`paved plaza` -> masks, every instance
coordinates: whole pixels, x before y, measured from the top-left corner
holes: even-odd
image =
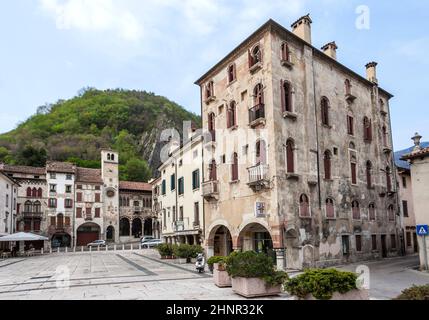
[[[243,299],[232,292],[231,288],[221,289],[215,286],[210,274],[199,275],[194,269],[194,265],[179,265],[168,261],[160,260],[158,254],[151,250],[138,250],[131,251],[55,254],[39,257],[4,260],[0,262],[0,300],[20,299],[31,300],[37,299],[46,300],[177,300],[220,300]],[[415,284],[429,284],[429,276],[411,269],[419,263],[417,257],[408,257],[367,263],[371,271],[371,299],[389,299],[395,297],[403,289]],[[270,299],[285,300],[293,299],[286,294]],[[343,268],[355,271],[357,265],[351,265]]]

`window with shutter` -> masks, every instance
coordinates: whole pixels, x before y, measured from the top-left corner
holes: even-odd
[[[100,218],[101,214],[101,209],[99,208],[95,208],[95,218]]]
[[[82,218],[82,208],[76,208],[76,218]]]
[[[309,201],[308,196],[304,194],[300,196],[300,216],[303,217],[308,217],[310,216]]]

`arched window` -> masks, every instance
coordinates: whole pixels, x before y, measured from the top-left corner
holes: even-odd
[[[254,89],[254,104],[255,106],[259,106],[264,105],[264,96],[263,85],[260,83],[256,85]]]
[[[368,188],[372,188],[372,163],[369,161],[367,161],[366,166],[366,174],[367,186]]]
[[[391,174],[391,170],[389,166],[387,166],[386,169],[386,184],[387,190],[388,192],[392,192],[392,187]]]
[[[259,45],[257,45],[250,51],[249,52],[249,68],[250,68],[257,64],[262,62],[262,53]]]
[[[115,159],[115,155],[113,154],[111,154],[111,161],[114,161]]]
[[[385,112],[386,114],[385,105],[385,104],[383,100],[381,98],[379,101],[380,112],[384,114]]]
[[[38,196],[38,190],[35,188],[33,188],[32,191],[32,196],[33,198],[37,198]]]
[[[38,198],[42,198],[43,196],[43,192],[42,188],[39,188],[38,191]]]
[[[31,213],[32,211],[32,202],[30,201],[26,201],[24,205],[24,212],[27,213]]]
[[[293,173],[295,172],[294,155],[294,144],[293,140],[289,139],[287,142],[286,147],[286,157],[287,173]]]
[[[289,45],[285,42],[283,42],[281,46],[281,57],[282,61],[291,62],[291,58]]]
[[[371,203],[369,206],[369,220],[371,221],[375,221],[376,219],[375,204]]]
[[[256,165],[263,165],[267,164],[266,159],[266,142],[263,140],[258,140],[256,144]]]
[[[32,189],[29,187],[28,186],[27,191],[26,193],[27,197],[31,197],[32,195]]]
[[[109,152],[107,155],[107,160],[111,161],[109,160],[111,160],[111,156]]]
[[[351,83],[349,79],[346,79],[345,82],[345,87],[346,95],[351,95],[351,87],[352,89]]]
[[[388,213],[389,221],[395,221],[395,217],[394,206],[392,205],[391,204],[388,208]]]
[[[300,216],[303,217],[309,217],[310,215],[309,203],[309,199],[307,195],[306,194],[302,194],[300,197]]]
[[[388,147],[388,134],[386,126],[384,126],[383,125],[382,130],[383,146],[386,147]]]
[[[216,141],[215,126],[215,115],[214,113],[210,113],[208,116],[208,130],[211,135],[211,138],[214,143]]]
[[[324,166],[325,178],[326,180],[330,180],[332,178],[331,173],[331,153],[328,149],[324,154]]]
[[[234,81],[235,79],[236,81],[236,68],[235,64],[233,64],[229,66],[227,70],[228,76],[228,83],[230,83]]]
[[[210,181],[217,181],[217,166],[216,161],[214,158],[211,162],[211,164],[209,166],[209,177]]]
[[[329,218],[335,218],[334,200],[330,198],[329,197],[326,201],[326,217]]]
[[[36,201],[33,206],[33,212],[36,213],[41,213],[41,203],[38,201]]]
[[[364,140],[367,141],[371,141],[372,139],[372,129],[371,120],[369,120],[369,118],[365,116],[363,122]]]
[[[234,101],[232,101],[229,106],[227,114],[227,123],[228,129],[237,125],[236,116],[236,102]]]
[[[329,116],[329,101],[325,96],[321,101],[321,116],[322,124],[328,126],[330,125]]]
[[[281,80],[281,95],[282,111],[285,112],[293,112],[292,103],[292,88],[291,84],[287,81]]]
[[[361,217],[360,212],[360,205],[358,201],[353,201],[352,204],[352,211],[353,219],[356,220],[360,220]]]
[[[206,84],[205,89],[205,93],[206,99],[209,99],[213,97],[214,95],[214,82],[212,81],[210,81]]]
[[[238,170],[238,154],[236,153],[234,153],[232,157],[231,173],[232,181],[238,181],[239,177]]]

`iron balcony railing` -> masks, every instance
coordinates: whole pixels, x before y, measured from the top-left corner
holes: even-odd
[[[250,109],[249,112],[249,123],[251,124],[256,121],[258,120],[265,119],[265,105],[263,104],[259,104]]]

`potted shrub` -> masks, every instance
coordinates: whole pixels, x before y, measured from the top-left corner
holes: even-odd
[[[420,301],[429,300],[429,285],[418,286],[414,286],[403,291],[402,292],[395,300],[418,300]]]
[[[232,280],[226,269],[226,257],[217,257],[220,258],[213,266],[214,272],[213,271],[213,276],[215,285],[221,288],[232,287]]]
[[[157,249],[161,257],[161,259],[172,259],[173,253],[173,246],[170,244],[164,243],[157,246]]]
[[[308,269],[302,274],[288,280],[285,284],[285,290],[292,295],[303,300],[369,300],[369,295],[367,290],[359,290],[357,287],[357,281],[358,277],[356,273],[340,271],[336,269]]]
[[[250,251],[246,252],[235,252],[230,255],[226,262],[226,268],[228,273],[232,279],[232,290],[236,293],[247,298],[257,297],[272,296],[277,295],[281,293],[282,285],[288,277],[286,273],[282,271],[276,271],[274,265],[273,260],[265,254]]]
[[[221,256],[212,256],[207,260],[207,264],[211,273],[213,274],[213,270],[214,266],[215,263],[222,262],[226,261],[227,257]]]
[[[178,263],[181,264],[186,264],[188,260],[192,254],[191,250],[191,246],[186,244],[179,244],[173,248],[175,257],[178,258]]]

